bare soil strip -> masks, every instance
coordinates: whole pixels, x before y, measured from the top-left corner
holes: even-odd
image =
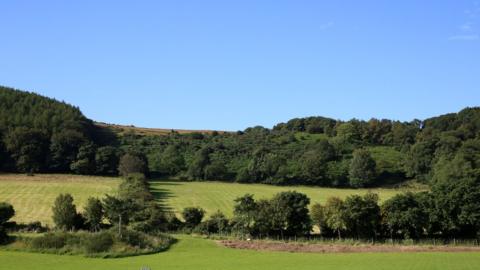
[[[391,252],[395,253],[408,252],[480,252],[480,246],[438,246],[420,245],[416,246],[379,244],[380,245],[364,244],[359,245],[337,244],[322,244],[300,243],[268,242],[270,241],[252,241],[230,240],[217,241],[219,244],[229,248],[254,250],[261,251],[278,251],[298,253],[384,253]]]

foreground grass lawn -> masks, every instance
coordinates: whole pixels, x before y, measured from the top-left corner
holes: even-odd
[[[313,254],[270,252],[263,252],[229,249],[219,246],[213,241],[185,236],[179,236],[180,241],[167,252],[151,255],[118,259],[94,259],[77,256],[66,256],[16,252],[7,252],[0,250],[0,269],[45,270],[67,269],[72,270],[139,270],[143,266],[149,267],[153,270],[226,270],[278,269],[353,270],[378,270],[382,269],[395,270],[469,270],[477,269],[480,264],[480,253],[378,253],[356,254]]]
[[[259,184],[245,184],[218,182],[187,182],[165,181],[154,181],[150,183],[152,191],[158,200],[164,205],[179,213],[186,207],[195,206],[202,207],[207,211],[207,215],[217,210],[221,211],[228,216],[232,216],[234,200],[235,199],[247,193],[254,194],[256,199],[263,198],[269,198],[278,192],[292,190],[304,193],[311,199],[312,204],[316,202],[324,203],[328,197],[335,196],[343,198],[352,194],[365,194],[370,190],[364,189],[343,189],[295,186],[289,186],[283,187]],[[381,200],[387,199],[401,192],[406,191],[406,189],[371,189],[371,191],[379,194]]]
[[[89,196],[102,197],[107,193],[114,193],[120,181],[119,178],[69,175],[41,174],[33,176],[29,176],[17,174],[0,174],[0,201],[5,201],[10,203],[14,206],[16,213],[13,220],[19,222],[25,222],[40,221],[44,224],[51,224],[51,209],[56,196],[61,193],[71,193],[74,198],[74,202],[80,210],[85,204]]]

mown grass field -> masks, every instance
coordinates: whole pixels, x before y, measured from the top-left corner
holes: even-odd
[[[264,252],[230,249],[219,246],[214,241],[184,236],[179,236],[180,241],[167,252],[151,255],[118,259],[96,259],[77,256],[67,256],[4,251],[0,250],[0,269],[45,270],[61,270],[65,269],[74,270],[139,270],[143,267],[148,267],[152,270],[226,270],[254,270],[258,269],[265,270],[273,269],[278,270],[305,270],[309,269],[322,270],[332,269],[339,270],[379,270],[383,269],[396,270],[476,270],[480,264],[480,253],[369,253],[335,254],[320,254],[273,252]]]
[[[151,181],[151,190],[159,201],[179,214],[184,207],[196,206],[204,208],[209,214],[219,210],[228,216],[232,216],[234,200],[235,199],[248,193],[254,194],[256,199],[265,198],[269,198],[282,191],[293,190],[304,193],[311,199],[313,205],[314,202],[324,203],[328,197],[335,196],[343,198],[352,194],[364,194],[369,191],[374,192],[379,194],[381,200],[387,199],[402,191],[406,191],[408,189],[373,189],[369,190],[365,189],[343,189],[295,186],[287,186],[283,187],[259,184],[246,184],[215,182],[187,182],[165,181]]]
[[[0,202],[4,201],[8,202],[14,206],[16,213],[13,219],[18,222],[25,222],[40,221],[45,224],[51,224],[51,209],[56,196],[61,193],[70,193],[74,198],[74,202],[80,210],[83,207],[90,196],[101,197],[108,193],[114,193],[120,181],[119,178],[67,175],[41,174],[33,176],[29,176],[18,174],[0,174]]]
[[[11,203],[17,212],[13,220],[20,222],[40,221],[45,224],[51,224],[51,210],[55,197],[61,193],[70,193],[74,198],[74,202],[81,210],[89,196],[102,197],[106,194],[114,194],[121,178],[69,175],[41,174],[30,176],[18,174],[0,174],[0,201],[5,201]],[[256,198],[269,198],[280,191],[294,190],[307,194],[313,202],[324,203],[329,196],[345,197],[352,194],[364,194],[369,191],[365,189],[341,189],[295,186],[282,187],[258,184],[244,184],[217,182],[188,182],[166,181],[151,181],[151,188],[158,201],[178,214],[186,207],[195,206],[202,207],[207,211],[207,215],[219,210],[229,216],[232,216],[234,199],[249,193],[254,194]],[[379,194],[382,201],[406,189],[372,189],[371,191]]]

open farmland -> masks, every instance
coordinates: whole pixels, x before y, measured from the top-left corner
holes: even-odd
[[[89,196],[101,197],[108,193],[114,193],[120,181],[118,178],[91,176],[64,175],[46,174],[40,174],[33,176],[29,176],[17,174],[0,174],[0,201],[8,202],[14,206],[16,213],[13,220],[19,222],[26,222],[39,221],[45,224],[51,225],[51,210],[54,201],[58,194],[65,193],[71,193],[75,200],[74,202],[80,209],[84,206]]]
[[[387,189],[383,188],[369,189],[343,189],[297,186],[277,186],[258,184],[246,184],[215,182],[187,182],[165,181],[151,181],[151,189],[153,193],[161,203],[178,213],[184,208],[194,206],[203,208],[207,211],[207,215],[219,210],[228,216],[232,216],[234,200],[235,199],[248,193],[254,194],[256,199],[269,198],[279,192],[293,190],[304,193],[311,199],[311,203],[324,203],[328,197],[335,196],[343,198],[349,195],[356,194],[364,194],[370,191],[379,194],[380,200],[384,200],[389,198],[400,192],[408,190],[409,189]]]
[[[289,186],[283,187],[259,184],[246,184],[215,182],[189,182],[167,181],[151,181],[151,190],[159,202],[179,214],[183,208],[193,206],[202,207],[207,211],[207,215],[219,210],[231,217],[233,209],[234,199],[249,193],[254,194],[256,198],[269,198],[280,191],[294,190],[307,194],[313,203],[317,202],[324,203],[329,196],[337,196],[343,198],[352,194],[362,194],[371,191],[379,194],[381,201],[408,189],[341,189],[299,186]],[[19,174],[1,174],[0,179],[0,201],[10,202],[15,208],[16,214],[13,220],[20,222],[40,221],[46,224],[51,224],[51,208],[57,195],[63,193],[70,193],[74,198],[76,204],[81,210],[89,196],[99,197],[114,193],[120,182],[120,178],[54,174],[39,174],[32,177]]]

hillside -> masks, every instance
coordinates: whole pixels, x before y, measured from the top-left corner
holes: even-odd
[[[259,183],[281,185],[310,185],[334,187],[369,187],[390,185],[413,179],[427,183],[446,175],[440,169],[479,148],[480,120],[480,108],[467,108],[462,111],[420,121],[403,122],[381,119],[341,121],[323,117],[296,118],[271,128],[253,127],[239,132],[227,132],[203,130],[178,130],[154,129],[98,123],[86,118],[78,108],[57,100],[30,93],[3,87],[0,91],[0,171],[21,172],[55,172],[97,175],[118,175],[118,166],[122,156],[128,155],[142,164],[142,173],[163,177],[185,180],[217,180],[244,183]],[[468,165],[474,170],[479,166],[476,160]]]
[[[224,133],[226,131],[202,130],[197,130],[175,129],[149,128],[138,127],[131,125],[122,125],[105,123],[99,122],[94,122],[95,125],[101,128],[106,128],[110,130],[117,135],[122,136],[128,134],[134,134],[142,136],[162,136],[167,135],[171,133],[186,134],[196,133],[203,134],[211,134],[216,132],[220,133]]]

